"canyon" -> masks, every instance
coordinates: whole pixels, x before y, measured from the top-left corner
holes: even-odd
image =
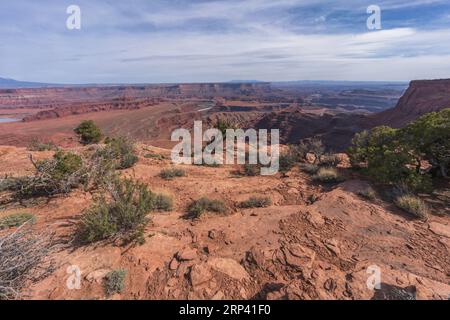
[[[428,220],[418,220],[397,207],[389,200],[387,186],[375,184],[351,169],[346,154],[338,154],[341,160],[336,169],[346,180],[321,185],[297,165],[286,173],[270,176],[241,176],[238,165],[223,166],[177,165],[186,175],[172,180],[162,179],[160,171],[172,168],[170,133],[177,128],[192,129],[195,119],[213,127],[219,119],[240,128],[280,129],[282,146],[315,137],[321,138],[330,151],[344,151],[355,133],[379,125],[400,127],[424,114],[450,107],[450,80],[412,81],[409,87],[375,84],[325,84],[280,84],[256,83],[113,86],[77,88],[0,89],[0,113],[23,121],[0,124],[0,177],[18,177],[30,175],[35,169],[29,158],[36,161],[51,158],[55,151],[33,151],[26,148],[33,138],[53,142],[64,150],[82,154],[90,152],[91,146],[82,146],[72,131],[83,119],[94,120],[107,136],[126,135],[136,142],[137,164],[119,173],[124,177],[133,177],[155,192],[170,195],[174,205],[169,212],[151,212],[151,220],[142,232],[145,241],[139,245],[106,241],[85,245],[74,245],[74,233],[85,212],[99,195],[80,187],[67,194],[25,203],[1,204],[0,218],[26,211],[36,218],[33,228],[36,232],[52,232],[60,247],[49,254],[55,268],[49,275],[30,284],[26,292],[26,299],[169,299],[208,300],[237,299],[340,300],[371,299],[375,300],[448,299],[450,288],[448,281],[450,270],[450,187],[447,180],[441,183],[438,192],[423,197],[432,210]],[[197,219],[186,219],[187,204],[202,197],[224,201],[228,214],[206,214]],[[127,270],[123,290],[112,295],[105,295],[104,283],[107,273],[120,269]],[[262,195],[269,198],[272,204],[259,208],[242,208],[238,203]],[[74,290],[67,286],[68,268],[74,266],[80,270],[80,289]],[[381,271],[381,283],[378,289],[367,287],[368,271],[374,269]],[[361,191],[372,186],[380,196],[370,200],[361,196]],[[8,231],[0,230],[0,236]]]

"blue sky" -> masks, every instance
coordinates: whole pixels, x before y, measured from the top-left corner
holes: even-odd
[[[61,83],[121,83],[208,82],[250,79],[269,81],[296,80],[403,80],[441,78],[450,78],[450,0],[214,0],[146,0],[117,1],[113,0],[2,0],[0,4],[0,76],[30,81]],[[377,31],[367,30],[367,7],[372,4],[377,5],[382,9],[382,29]],[[81,7],[81,30],[66,29],[67,7],[73,3]]]

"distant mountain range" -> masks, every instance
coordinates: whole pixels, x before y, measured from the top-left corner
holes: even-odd
[[[271,83],[273,87],[301,86],[306,88],[309,87],[336,86],[347,86],[352,87],[373,85],[378,86],[407,86],[408,82],[400,82],[354,81],[312,81],[308,80],[292,81],[283,81],[267,82],[256,80],[232,80],[227,83],[236,84],[250,84]],[[0,89],[36,88],[61,87],[86,87],[109,86],[124,86],[145,85],[149,85],[144,83],[128,84],[123,84],[119,83],[113,84],[112,83],[108,84],[64,84],[46,83],[23,81],[0,77]]]
[[[34,88],[45,87],[49,87],[62,86],[60,85],[52,84],[22,81],[18,81],[13,79],[4,78],[0,78],[0,88],[6,89],[23,88]]]

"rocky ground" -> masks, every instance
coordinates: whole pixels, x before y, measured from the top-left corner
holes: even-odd
[[[79,247],[71,242],[76,224],[82,213],[93,201],[91,194],[78,190],[65,197],[59,197],[31,204],[27,207],[9,206],[1,209],[0,217],[13,213],[27,211],[37,216],[35,228],[42,231],[54,230],[62,246],[50,257],[56,261],[56,269],[50,276],[31,286],[27,293],[30,299],[410,299],[448,299],[450,292],[450,218],[447,212],[436,210],[427,221],[418,221],[380,199],[369,201],[360,197],[357,192],[366,186],[367,182],[352,178],[335,186],[321,186],[312,182],[310,177],[296,168],[285,177],[241,177],[234,174],[235,168],[226,166],[215,168],[199,166],[183,166],[188,176],[166,181],[157,176],[162,169],[171,166],[168,159],[148,159],[143,156],[149,152],[168,155],[168,150],[139,145],[140,159],[137,165],[123,173],[146,183],[152,191],[173,195],[175,206],[173,212],[152,214],[152,222],[147,227],[145,233],[146,243],[140,246],[132,245],[124,247],[116,243],[105,242]],[[0,175],[22,175],[32,171],[26,148],[0,147]],[[209,214],[196,221],[184,218],[188,203],[203,196],[225,201],[231,211],[226,215]],[[125,291],[107,298],[103,289],[103,278],[109,271],[119,268],[127,270]],[[236,204],[254,195],[271,197],[273,205],[267,208],[251,209],[237,209]],[[77,266],[81,272],[81,288],[69,290],[67,282],[71,275],[68,271],[69,266]],[[374,268],[380,268],[382,284],[380,290],[368,289],[367,282]],[[52,152],[33,152],[35,159],[50,157]],[[443,210],[449,209],[446,202]]]

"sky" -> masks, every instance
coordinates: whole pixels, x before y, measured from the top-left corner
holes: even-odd
[[[234,80],[284,81],[302,80],[405,81],[419,79],[450,78],[450,1],[446,0],[204,0],[131,0],[126,1],[106,0],[0,0],[0,77],[29,81],[53,83],[165,83],[188,82],[224,82]],[[81,10],[81,30],[69,30],[65,24],[69,16],[66,11],[70,5],[78,5]],[[366,22],[370,15],[366,12],[369,5],[378,5],[381,10],[381,30],[368,30]]]

